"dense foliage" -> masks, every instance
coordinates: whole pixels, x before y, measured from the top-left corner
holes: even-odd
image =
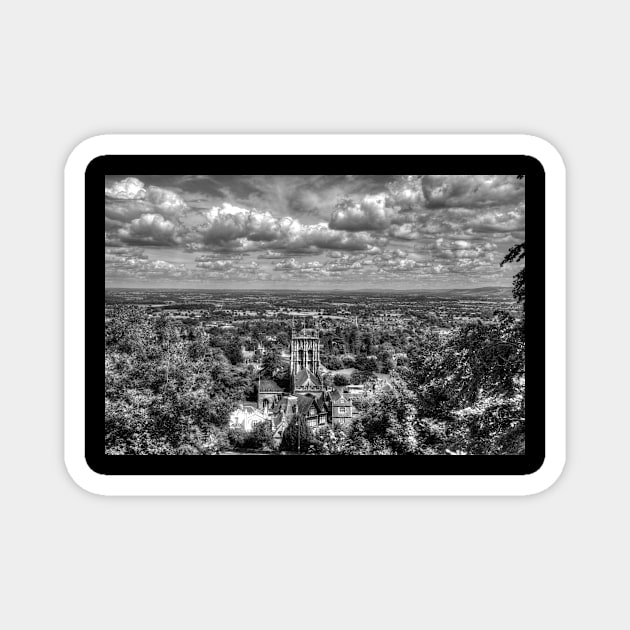
[[[231,427],[228,432],[227,436],[230,447],[240,450],[266,450],[270,451],[274,448],[272,428],[270,421],[266,421],[255,424],[252,430],[248,432],[239,427]]]
[[[167,314],[154,320],[146,319],[137,307],[121,306],[116,308],[106,327],[105,382],[105,446],[107,454],[203,454],[216,452],[227,445],[227,428],[230,413],[236,401],[243,400],[250,394],[253,380],[250,368],[233,366],[221,350],[209,345],[206,337],[200,334],[183,341]]]
[[[289,423],[283,434],[280,446],[280,450],[304,453],[315,452],[319,450],[320,442],[304,421],[295,419]]]

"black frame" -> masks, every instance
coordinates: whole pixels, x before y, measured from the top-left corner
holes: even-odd
[[[531,156],[519,155],[180,155],[107,155],[94,158],[85,169],[85,220],[86,238],[95,234],[102,215],[96,210],[102,207],[105,175],[248,174],[393,174],[521,174],[525,176],[527,263],[526,375],[525,392],[526,424],[525,455],[427,456],[366,455],[362,456],[237,456],[197,457],[187,455],[145,456],[105,455],[103,430],[100,418],[104,416],[104,403],[102,374],[103,358],[98,348],[102,347],[102,307],[98,298],[99,288],[93,280],[104,267],[102,253],[98,248],[86,247],[85,381],[85,455],[88,466],[96,473],[107,475],[521,475],[532,474],[542,466],[545,456],[545,172],[540,162]]]

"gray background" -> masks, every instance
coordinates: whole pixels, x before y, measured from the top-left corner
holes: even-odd
[[[191,3],[13,2],[3,16],[2,177],[3,274],[2,449],[2,603],[0,618],[6,628],[343,627],[515,628],[536,627],[622,627],[627,616],[627,460],[629,437],[626,392],[628,344],[627,307],[628,171],[627,22],[622,3],[478,2],[405,3],[325,2]],[[81,491],[67,476],[62,461],[62,169],[67,154],[82,139],[102,132],[526,132],[548,139],[563,153],[569,172],[569,418],[568,463],[562,478],[548,492],[529,498],[361,499],[286,499],[100,498]]]

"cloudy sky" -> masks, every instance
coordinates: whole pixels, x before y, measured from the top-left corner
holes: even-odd
[[[498,267],[508,247],[524,239],[524,182],[515,176],[407,175],[402,176],[356,175],[238,175],[144,176],[124,175],[105,177],[105,254],[107,287],[219,288],[275,288],[292,289],[359,288],[423,289],[510,285],[517,267]]]

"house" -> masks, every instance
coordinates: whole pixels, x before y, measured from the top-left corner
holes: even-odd
[[[232,412],[229,419],[229,427],[240,428],[245,431],[250,432],[256,424],[266,421],[268,419],[267,414],[258,409],[252,405],[248,405],[240,404],[237,409]]]
[[[353,408],[352,401],[349,395],[340,389],[336,389],[328,394],[330,405],[330,420],[333,427],[346,425],[352,418]]]
[[[322,395],[310,394],[301,394],[297,396],[297,415],[299,420],[304,421],[309,428],[314,429],[327,424],[328,420],[328,410]]]

